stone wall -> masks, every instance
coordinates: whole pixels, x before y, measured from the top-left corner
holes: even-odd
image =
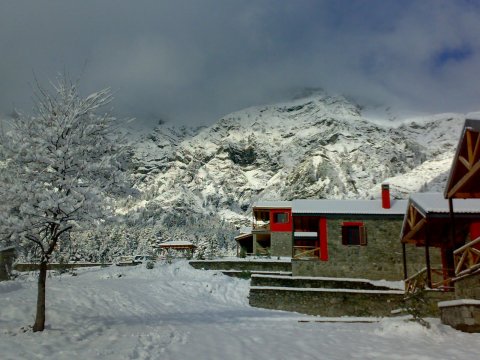
[[[455,301],[451,306],[448,302],[440,303],[439,305],[441,313],[441,319],[442,323],[450,326],[458,330],[466,332],[480,332],[480,301],[476,304],[470,304],[467,302],[463,304],[459,303],[455,305]]]
[[[188,263],[196,269],[211,270],[229,270],[252,271],[268,271],[287,272],[291,272],[291,261],[267,261],[269,260],[261,261],[225,261],[193,260]]]
[[[455,282],[455,295],[457,299],[475,299],[480,300],[480,272],[472,275],[457,279]]]
[[[353,245],[342,245],[341,227],[343,222],[354,221],[360,221],[356,219],[328,219],[327,225],[328,237],[328,249],[329,257],[328,261],[312,260],[292,260],[292,271],[294,276],[321,276],[397,280],[403,279],[402,246],[400,242],[400,234],[403,220],[397,219],[378,219],[362,220],[367,230],[367,245],[363,246]],[[425,249],[407,245],[406,251],[408,272],[409,276],[425,267]],[[430,255],[432,267],[441,265],[440,253],[437,249],[430,248]]]
[[[332,317],[347,316],[393,316],[392,311],[405,308],[405,296],[403,291],[332,289],[325,289],[266,287],[259,287],[251,286],[249,300],[251,306],[263,308],[297,312],[306,314]],[[436,303],[440,300],[451,300],[454,293],[428,291],[424,293],[424,301],[420,302],[417,309],[421,316],[439,316],[439,310]]]
[[[342,316],[389,316],[394,309],[402,308],[403,292],[376,292],[368,293],[364,291],[350,292],[346,290],[318,289],[270,288],[252,287],[250,291],[249,302],[251,306],[264,308],[298,312],[311,315],[315,315],[335,317]]]
[[[271,248],[270,252],[271,256],[291,257],[292,253],[292,236],[291,232],[271,232]]]

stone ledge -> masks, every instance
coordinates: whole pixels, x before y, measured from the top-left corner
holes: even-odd
[[[476,333],[480,332],[480,301],[473,299],[459,299],[457,300],[440,302],[438,305],[441,313],[441,319],[442,323],[450,326],[458,330],[471,333]]]

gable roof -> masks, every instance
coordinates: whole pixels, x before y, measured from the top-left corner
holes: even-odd
[[[252,207],[252,208],[256,208],[275,209],[275,208],[282,209],[288,209],[292,208],[292,201],[279,201],[281,200],[276,201],[272,201],[266,200],[268,201],[263,201],[255,202]]]
[[[449,209],[448,200],[440,193],[415,193],[410,196],[410,201],[423,215],[432,214],[443,214],[449,217]],[[480,199],[453,199],[453,209],[455,214],[480,214]]]
[[[390,209],[383,209],[381,199],[371,200],[338,200],[320,199],[318,200],[292,200],[292,213],[298,215],[302,214],[309,215],[345,214],[358,215],[404,215],[407,208],[407,200],[392,200]]]
[[[476,116],[477,117],[465,120],[464,126],[462,131],[453,161],[444,194],[445,198],[480,198],[480,117]]]

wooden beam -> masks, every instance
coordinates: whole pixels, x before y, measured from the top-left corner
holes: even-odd
[[[480,147],[480,133],[477,133],[477,137],[474,150],[473,153],[472,161],[472,165],[477,160],[478,154]]]
[[[463,156],[459,156],[459,161],[468,169],[466,170],[470,170],[472,166],[473,165],[469,163],[471,162],[463,157]]]
[[[480,161],[479,161],[473,165],[471,169],[457,182],[455,186],[454,185],[447,195],[447,198],[453,198],[458,191],[470,180],[471,180],[474,175],[480,170]]]
[[[472,135],[470,131],[470,130],[467,129],[466,132],[467,144],[467,148],[468,158],[469,162],[472,161],[473,157],[472,138]],[[471,163],[470,166],[474,164],[472,163]]]
[[[471,192],[458,192],[455,194],[455,198],[460,198],[464,199],[471,198],[480,198],[480,192],[476,192],[475,191]]]
[[[404,242],[408,242],[418,231],[422,229],[423,225],[427,222],[425,218],[423,218],[412,228],[411,229],[402,240]]]
[[[404,243],[402,243],[402,256],[403,264],[404,280],[408,278],[407,264],[406,249],[406,244]]]

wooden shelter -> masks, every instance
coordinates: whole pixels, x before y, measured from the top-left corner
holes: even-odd
[[[163,254],[168,254],[168,252],[172,250],[177,251],[183,252],[187,254],[187,256],[191,256],[196,248],[196,246],[192,243],[188,241],[166,241],[168,242],[160,243],[158,246]]]
[[[406,269],[406,244],[411,244],[425,248],[425,269],[421,271],[423,275],[419,273],[414,276],[423,276],[428,288],[442,287],[447,288],[449,284],[449,279],[455,276],[455,269],[453,253],[458,248],[464,245],[466,241],[476,236],[476,223],[480,216],[480,199],[459,199],[451,200],[454,207],[455,225],[453,229],[449,203],[441,193],[417,193],[410,196],[407,209],[402,228],[401,239],[403,249],[404,269],[404,278],[411,281],[413,277],[409,278]],[[433,269],[430,264],[430,248],[437,248],[441,251],[442,269]],[[439,279],[434,279],[435,275]]]
[[[243,232],[239,235],[234,238],[236,242],[237,246],[237,257],[240,257],[242,255],[242,251],[245,255],[245,256],[249,256],[254,255],[253,250],[253,235],[250,228],[249,232],[248,230]]]

